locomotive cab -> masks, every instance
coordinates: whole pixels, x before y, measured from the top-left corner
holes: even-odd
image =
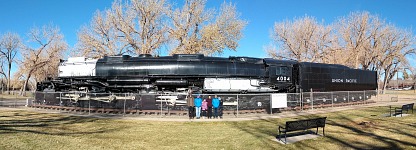
[[[271,83],[274,87],[274,88],[279,90],[283,89],[287,89],[287,87],[292,85],[293,81],[293,77],[292,72],[293,68],[292,66],[284,65],[272,65],[274,66],[269,66],[269,83]],[[287,92],[289,91],[284,91]]]
[[[264,60],[267,67],[267,69],[266,73],[268,76],[268,82],[270,87],[278,91],[279,92],[295,92],[294,83],[297,83],[298,78],[297,74],[298,70],[297,64],[295,61],[287,60],[278,60],[266,58]]]

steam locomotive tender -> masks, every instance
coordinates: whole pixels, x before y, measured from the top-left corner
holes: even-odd
[[[134,93],[141,94],[154,93],[156,94],[169,92],[186,94],[190,92],[205,93],[291,93],[314,91],[351,91],[374,90],[377,88],[377,77],[376,72],[372,71],[353,69],[340,65],[300,62],[288,60],[279,60],[268,58],[234,57],[225,58],[219,57],[208,57],[201,54],[176,54],[172,56],[154,57],[148,54],[143,54],[136,57],[132,57],[127,55],[117,56],[108,56],[101,59],[92,59],[81,57],[70,58],[60,63],[58,77],[41,82],[37,84],[37,91],[58,92],[71,92],[75,91],[91,93]],[[117,98],[112,96],[109,101],[115,100]],[[71,99],[76,99],[83,96],[79,96]]]

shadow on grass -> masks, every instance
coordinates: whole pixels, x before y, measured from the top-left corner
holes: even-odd
[[[36,113],[14,112],[16,113],[7,113],[10,115],[2,115],[0,119],[0,134],[23,133],[29,133],[49,135],[56,135],[67,136],[80,135],[109,132],[115,129],[106,129],[98,128],[100,129],[91,128],[91,130],[80,127],[81,128],[72,127],[76,124],[84,124],[89,122],[93,122],[99,120],[96,118],[92,118],[72,116],[59,115],[55,115]]]
[[[416,139],[415,135],[407,132],[399,128],[403,125],[408,125],[408,123],[403,121],[386,123],[387,119],[376,119],[366,118],[367,120],[378,121],[380,122],[373,127],[369,127],[372,130],[360,127],[359,125],[353,125],[357,123],[349,117],[341,115],[339,115],[341,121],[335,120],[329,120],[327,123],[328,125],[335,126],[342,129],[339,131],[331,131],[332,133],[325,136],[333,141],[348,147],[355,149],[371,148],[372,149],[402,149],[402,146],[416,146],[416,144],[412,142],[409,142],[394,138],[388,135],[404,135],[410,138]],[[359,136],[364,136],[371,139],[373,141],[380,142],[385,145],[375,145],[371,143],[366,143],[360,140]],[[357,135],[357,138],[351,139],[343,139],[338,136],[343,134]],[[386,136],[378,134],[372,131],[373,129],[376,130],[383,131],[388,133]],[[381,125],[383,124],[389,124],[387,125]]]
[[[261,140],[261,142],[263,146],[262,148],[269,149],[274,149],[281,145],[274,140],[275,138],[277,141],[277,129],[279,125],[284,126],[284,121],[281,120],[289,120],[287,119],[266,119],[259,117],[256,121],[238,122],[233,122],[233,126],[238,129],[247,133],[253,136],[257,139]],[[311,115],[307,116],[299,116],[295,119],[315,118],[319,116],[317,115]],[[295,147],[304,148],[308,145],[298,145]],[[308,146],[309,149],[315,149],[313,148]],[[311,133],[309,132],[304,132],[307,133]]]
[[[250,122],[232,122],[233,126],[234,127],[249,134],[253,136],[257,139],[261,140],[262,146],[263,144],[263,148],[267,149],[271,149],[275,147],[272,142],[272,140],[268,137],[273,137],[275,136],[272,128],[270,128],[270,124],[275,124],[276,122],[265,119],[259,119],[261,120]]]
[[[324,147],[330,144],[339,148],[344,147],[355,149],[402,149],[408,147],[416,147],[416,143],[411,141],[416,141],[416,125],[413,118],[400,118],[378,117],[386,111],[385,107],[376,107],[371,109],[357,110],[348,111],[315,115],[299,116],[292,118],[270,119],[264,119],[260,118],[256,121],[244,123],[240,122],[233,122],[234,127],[249,134],[254,136],[262,142],[262,144],[272,149],[280,146],[275,144],[277,143],[270,140],[272,138],[277,136],[277,129],[279,125],[284,126],[286,121],[293,120],[297,120],[327,116],[327,120],[325,130],[325,136],[316,140],[304,142],[299,142],[287,145],[280,145],[290,149],[297,148],[320,149],[324,148],[328,149],[330,147]],[[360,125],[361,121],[368,121],[376,123],[371,126],[366,126]],[[323,130],[319,129],[321,135],[322,131]]]

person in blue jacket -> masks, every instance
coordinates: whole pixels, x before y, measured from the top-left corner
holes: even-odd
[[[220,104],[220,100],[219,99],[216,94],[215,96],[212,100],[212,105],[214,109],[214,118],[218,118],[218,109]]]
[[[202,98],[201,100],[200,95],[198,95],[197,98],[194,99],[194,103],[196,112],[196,119],[200,119],[201,108],[202,102]]]

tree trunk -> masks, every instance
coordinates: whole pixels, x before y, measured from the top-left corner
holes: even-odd
[[[10,77],[11,71],[11,65],[12,65],[9,61],[8,66],[8,72],[7,85],[7,89],[9,95],[10,93],[10,85],[11,75]]]
[[[22,89],[21,90],[20,96],[21,94],[21,96],[25,96],[24,93],[25,90],[27,86],[29,80],[31,76],[31,74],[29,74],[25,81]]]
[[[3,80],[0,81],[1,85],[1,92],[3,95],[4,91],[4,85]]]
[[[389,69],[385,69],[385,75],[383,83],[382,92],[384,94],[385,94],[385,90],[388,82],[388,78],[390,73],[391,72],[387,71]]]

